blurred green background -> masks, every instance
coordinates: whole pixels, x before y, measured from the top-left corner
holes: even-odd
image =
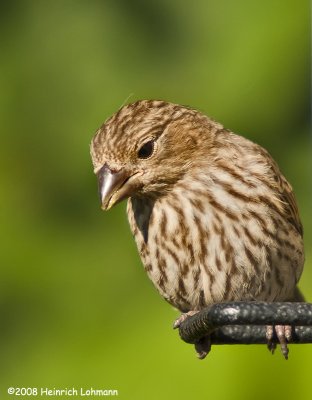
[[[271,0],[255,1],[197,0],[192,2],[173,0],[63,0],[1,1],[0,10],[0,98],[1,128],[0,166],[1,184],[0,209],[1,216],[0,341],[0,399],[10,398],[6,393],[8,386],[61,388],[72,387],[118,389],[121,399],[195,399],[204,398],[241,400],[282,398],[311,399],[312,345],[290,346],[290,360],[285,363],[279,351],[272,357],[264,346],[215,346],[206,361],[197,360],[192,346],[183,343],[171,326],[178,313],[161,299],[144,272],[128,227],[124,202],[108,213],[100,212],[96,183],[89,156],[89,143],[97,127],[128,99],[159,98],[196,107],[235,131],[261,144],[270,151],[295,189],[305,230],[306,254],[307,261],[300,285],[308,300],[312,302],[311,233],[310,36],[309,1]]]

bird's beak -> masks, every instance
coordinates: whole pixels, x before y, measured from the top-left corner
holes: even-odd
[[[129,174],[123,169],[116,171],[111,169],[105,164],[96,174],[98,178],[99,192],[101,203],[101,208],[104,210],[108,210],[114,205],[129,196],[130,194],[131,185],[125,185],[129,178]]]

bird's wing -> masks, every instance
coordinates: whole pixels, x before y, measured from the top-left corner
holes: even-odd
[[[280,194],[280,198],[283,203],[283,207],[285,215],[287,219],[295,228],[300,235],[303,236],[303,229],[302,224],[300,220],[298,208],[294,193],[292,187],[280,171],[278,166],[274,160],[269,153],[265,150],[267,154],[271,161],[271,167],[277,189]]]
[[[291,186],[283,175],[281,173],[280,177],[279,190],[281,194],[282,199],[285,204],[285,211],[288,215],[287,218],[290,223],[294,226],[301,236],[303,236],[303,228],[300,220],[299,213],[295,197],[293,190]]]

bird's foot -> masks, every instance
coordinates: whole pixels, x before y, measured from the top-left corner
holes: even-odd
[[[175,329],[179,328],[182,323],[189,317],[194,315],[199,312],[198,311],[192,310],[193,311],[189,311],[186,313],[181,314],[181,316],[175,320],[174,325],[173,323],[173,328]]]
[[[195,349],[197,356],[199,359],[203,359],[207,356],[211,349],[211,343],[210,336],[204,336],[198,341],[194,344]],[[193,310],[186,313],[181,314],[181,316],[174,321],[173,328],[175,329],[180,327],[180,326],[187,318],[192,316],[198,313],[198,311]]]
[[[197,342],[195,344],[195,349],[197,356],[199,359],[203,359],[207,356],[211,349],[211,341],[210,336],[206,336],[202,338]]]
[[[275,333],[277,337],[281,347],[281,351],[286,360],[288,359],[288,355],[289,351],[287,344],[287,342],[291,341],[292,337],[292,327],[288,325],[277,325],[273,326],[267,326],[266,329],[266,335],[268,342],[268,347],[269,351],[273,354],[276,348],[276,343],[273,342],[274,333]]]

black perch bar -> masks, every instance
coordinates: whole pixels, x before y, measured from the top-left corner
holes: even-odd
[[[277,303],[254,302],[231,302],[229,303],[217,303],[202,310],[196,314],[187,318],[179,327],[179,332],[181,339],[188,343],[194,343],[208,334],[211,338],[211,344],[266,344],[268,341],[266,337],[266,325],[290,325],[294,327],[291,341],[288,343],[312,343],[312,304],[308,303],[276,302]],[[272,341],[278,343],[278,339],[275,336]]]

